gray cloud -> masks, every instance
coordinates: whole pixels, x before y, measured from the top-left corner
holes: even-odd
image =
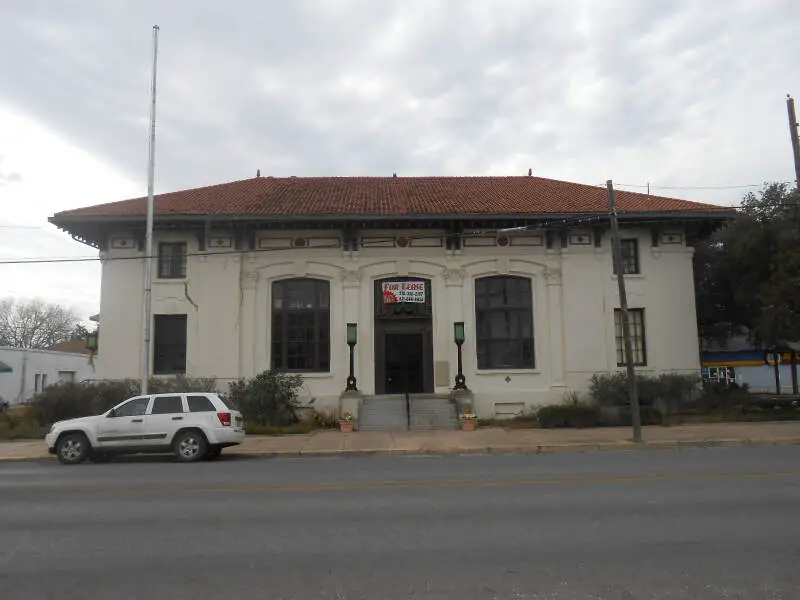
[[[16,171],[5,172],[3,168],[3,163],[4,157],[0,154],[0,186],[14,184],[22,181],[22,175]]]
[[[744,183],[792,177],[782,96],[793,87],[800,95],[800,77],[787,58],[800,53],[796,31],[800,21],[794,1],[662,1],[486,2],[416,0],[400,3],[361,1],[235,2],[188,1],[120,3],[88,0],[65,3],[20,0],[2,8],[0,78],[14,83],[3,87],[0,98],[51,126],[79,146],[107,160],[132,179],[145,179],[149,82],[150,24],[161,24],[157,159],[158,189],[176,189],[253,176],[257,167],[265,174],[285,175],[525,173],[530,166],[543,176],[598,183],[612,175],[622,181],[699,184]],[[736,201],[738,193],[727,192],[725,200]]]

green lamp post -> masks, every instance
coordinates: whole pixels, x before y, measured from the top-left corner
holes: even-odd
[[[457,346],[457,373],[455,377],[455,382],[454,389],[459,390],[466,390],[467,388],[464,374],[463,373],[462,346],[465,340],[465,326],[464,322],[454,322],[454,340]]]
[[[349,375],[347,379],[346,391],[358,391],[356,378],[354,374],[354,349],[357,343],[357,323],[347,323],[347,343],[349,347]]]

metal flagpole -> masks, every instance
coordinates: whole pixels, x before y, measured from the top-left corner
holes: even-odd
[[[153,32],[152,77],[150,117],[150,128],[148,174],[148,186],[144,275],[143,331],[141,369],[141,395],[148,395],[148,384],[150,369],[152,314],[152,275],[153,241],[154,190],[156,101],[157,61],[159,25],[153,25]]]

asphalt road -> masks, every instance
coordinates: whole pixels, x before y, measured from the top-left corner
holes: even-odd
[[[310,458],[306,459],[224,459],[218,462],[184,465],[153,457],[64,468],[53,462],[0,464],[0,599],[205,599],[513,599],[800,598],[800,447],[726,449],[515,456]]]

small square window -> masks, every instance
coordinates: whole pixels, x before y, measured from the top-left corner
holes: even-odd
[[[620,241],[623,270],[623,274],[627,275],[636,274],[640,274],[640,266],[638,246],[638,239],[621,239]],[[613,260],[612,261],[614,274],[616,274],[616,266]]]
[[[187,245],[184,241],[177,243],[160,243],[158,255],[158,277],[164,279],[176,279],[185,278],[186,274],[187,250]]]
[[[76,373],[75,371],[59,371],[58,373],[59,383],[71,383],[75,381],[75,377]]]

